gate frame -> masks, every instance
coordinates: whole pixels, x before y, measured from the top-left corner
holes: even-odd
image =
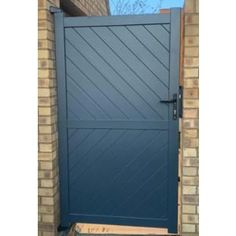
[[[68,170],[67,166],[68,164],[66,158],[60,158],[60,156],[67,156],[68,152],[67,135],[67,111],[66,106],[67,102],[66,89],[66,80],[65,76],[66,72],[65,61],[65,42],[64,29],[67,27],[78,26],[91,26],[91,22],[94,22],[93,26],[104,25],[121,25],[118,18],[109,16],[111,21],[107,24],[104,20],[104,18],[108,19],[108,17],[86,17],[80,18],[80,25],[76,21],[76,25],[72,18],[76,17],[64,17],[63,11],[53,7],[49,10],[54,13],[55,25],[56,53],[56,73],[58,89],[58,110],[59,154],[59,167],[63,166],[63,171],[59,171],[60,179],[60,187],[61,225],[60,229],[68,228],[73,223],[69,216],[68,208],[69,209],[68,189],[63,187],[67,186],[68,180]],[[179,146],[174,137],[178,137],[179,133],[179,109],[177,109],[177,120],[169,122],[169,132],[168,136],[169,147],[168,152],[170,152],[168,156],[169,160],[168,171],[172,173],[172,178],[169,178],[168,195],[171,199],[171,201],[168,200],[168,224],[167,228],[169,233],[178,233],[178,188],[179,152]],[[180,74],[180,46],[181,24],[181,8],[172,8],[169,14],[165,14],[155,15],[155,18],[159,17],[161,23],[170,23],[171,28],[170,32],[170,69],[169,80],[174,81],[169,88],[169,95],[175,94],[178,90],[180,81]],[[127,21],[127,25],[129,24],[129,20],[133,18],[133,16],[123,16],[122,24],[124,24],[124,17]],[[142,22],[142,24],[149,23],[153,16],[152,14],[146,22]],[[169,117],[172,117],[173,113],[172,109],[169,108]],[[175,156],[178,156],[174,160],[169,158]],[[143,16],[134,16],[137,18],[141,18]],[[178,108],[180,105],[179,100],[177,106]],[[175,132],[175,136],[173,136],[173,129]],[[177,178],[173,178],[174,175]]]

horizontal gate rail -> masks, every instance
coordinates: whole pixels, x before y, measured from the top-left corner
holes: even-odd
[[[64,20],[64,27],[83,27],[90,26],[88,27],[97,26],[112,26],[133,25],[137,25],[150,24],[148,25],[155,24],[166,24],[170,23],[170,14],[162,14],[160,15],[138,15],[134,17],[135,16],[122,16],[122,21],[120,17],[121,16],[116,16],[96,17],[78,17],[80,18],[74,17],[66,17]]]

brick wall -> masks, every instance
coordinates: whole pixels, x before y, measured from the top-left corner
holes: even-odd
[[[199,67],[199,19],[198,0],[185,0],[184,17],[184,49],[183,66],[184,73],[183,77],[184,89],[184,108],[182,125],[183,129],[182,142],[182,218],[182,236],[197,235],[199,234],[198,223],[198,164],[198,145],[199,140],[198,123],[199,112],[198,105],[199,91],[198,87]]]
[[[57,235],[57,227],[59,223],[59,205],[58,158],[58,154],[57,147],[58,143],[57,122],[57,110],[56,87],[55,56],[54,25],[53,20],[53,16],[49,11],[50,6],[60,7],[60,0],[38,0],[38,64],[38,147],[38,197],[39,195],[38,204],[38,224],[39,236],[52,236]],[[84,14],[91,15],[107,15],[106,0],[73,0],[77,7],[80,7]]]

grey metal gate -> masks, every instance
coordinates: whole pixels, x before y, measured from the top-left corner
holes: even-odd
[[[177,232],[177,195],[178,173],[178,96],[180,28],[180,9],[172,9],[170,14],[112,17],[64,17],[61,11],[55,12],[56,42],[56,58],[58,89],[58,107],[60,176],[61,220],[62,225],[66,226],[74,222],[98,223],[160,227],[166,227],[171,232]]]

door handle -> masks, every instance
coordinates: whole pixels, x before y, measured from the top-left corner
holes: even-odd
[[[177,118],[177,94],[175,94],[177,93],[173,94],[173,98],[169,100],[160,100],[160,103],[169,104],[173,103],[173,119],[176,120]]]
[[[177,102],[177,99],[173,99],[175,98],[168,100],[160,100],[160,103],[165,103],[170,104],[168,103],[173,103]]]

